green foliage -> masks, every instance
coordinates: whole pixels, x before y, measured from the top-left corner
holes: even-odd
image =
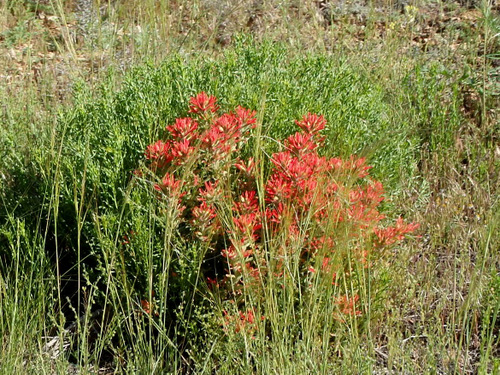
[[[421,146],[424,150],[437,151],[441,148],[448,149],[453,145],[458,128],[461,122],[460,105],[460,85],[464,78],[456,77],[456,73],[445,67],[436,63],[430,63],[416,68],[403,82],[403,86],[408,96],[409,105],[407,106],[411,120],[416,125],[415,130],[418,135]]]
[[[382,88],[375,86],[346,64],[321,55],[308,55],[291,58],[281,46],[265,43],[258,48],[250,39],[240,37],[234,50],[229,50],[222,59],[207,61],[200,57],[194,57],[185,62],[179,57],[170,58],[159,67],[149,66],[133,69],[116,94],[111,84],[104,84],[101,89],[101,98],[92,103],[77,101],[75,110],[61,121],[65,159],[79,181],[85,172],[89,193],[99,185],[99,202],[116,206],[115,198],[120,196],[119,188],[123,187],[142,154],[146,144],[159,136],[158,131],[181,114],[186,105],[185,98],[202,90],[223,99],[221,108],[234,108],[238,103],[244,107],[258,109],[262,113],[263,133],[271,139],[281,139],[293,133],[293,120],[308,112],[322,113],[329,122],[327,153],[333,156],[368,155],[371,163],[376,166],[375,173],[393,185],[397,184],[397,178],[401,170],[411,170],[418,141],[404,126],[396,127],[388,121]],[[275,145],[271,141],[264,147],[272,149]]]

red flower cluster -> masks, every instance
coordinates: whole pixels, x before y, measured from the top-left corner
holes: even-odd
[[[304,280],[324,274],[334,282],[342,272],[351,273],[341,263],[332,261],[338,252],[339,236],[347,237],[354,258],[369,268],[374,252],[392,245],[417,229],[418,224],[407,224],[400,217],[394,227],[383,228],[380,224],[384,216],[378,211],[384,192],[382,184],[370,178],[365,159],[352,156],[346,160],[324,157],[318,153],[325,139],[321,134],[327,123],[322,115],[308,114],[295,124],[302,130],[290,136],[283,142],[283,150],[270,156],[271,172],[259,197],[255,176],[257,168],[254,158],[242,159],[238,152],[248,139],[248,133],[256,124],[255,112],[238,106],[234,112],[217,115],[218,107],[215,97],[201,93],[190,99],[189,111],[194,117],[180,118],[166,128],[170,136],[147,147],[145,156],[150,162],[149,167],[159,181],[155,186],[161,199],[170,198],[176,201],[180,218],[191,228],[191,236],[206,243],[215,255],[221,255],[226,263],[226,270],[213,279],[213,272],[205,276],[209,284],[226,290],[228,298],[236,298],[242,289],[251,289],[258,293],[270,272],[278,278],[285,278],[284,261],[295,254],[299,256]],[[359,298],[342,296],[335,301],[342,314],[359,315],[361,311],[354,308]],[[240,314],[240,325],[253,324],[253,309]],[[282,239],[272,260],[267,251],[274,238]]]
[[[357,304],[359,300],[359,295],[352,296],[354,297],[342,296],[338,297],[335,301],[338,307],[341,314],[335,314],[335,318],[340,321],[344,321],[344,316],[349,315],[353,316],[357,316],[361,315],[361,311],[356,309],[357,308]]]
[[[208,96],[205,92],[201,92],[201,93],[194,97],[190,98],[189,113],[198,114],[204,116],[210,112],[214,113],[220,108],[216,103],[216,98],[213,96]]]

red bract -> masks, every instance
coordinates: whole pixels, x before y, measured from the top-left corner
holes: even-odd
[[[316,134],[325,128],[327,122],[322,115],[318,115],[309,113],[303,117],[303,119],[299,121],[296,121],[296,124],[305,132],[309,134]]]
[[[172,143],[171,149],[171,153],[173,157],[172,161],[174,161],[176,165],[182,165],[193,152],[195,148],[191,144],[189,139],[183,139],[183,140]]]
[[[148,146],[145,152],[146,159],[151,160],[161,160],[163,159],[166,163],[170,162],[171,158],[170,151],[170,144],[159,140],[153,144]]]
[[[246,238],[244,238],[238,241],[232,241],[234,242],[229,248],[221,250],[221,255],[228,258],[228,262],[233,272],[236,271],[241,272],[243,269],[240,261],[241,258],[236,261],[232,261],[239,257],[248,258],[254,254],[254,249],[256,237],[252,236]],[[248,261],[247,258],[244,262]],[[245,267],[249,267],[246,264]]]
[[[171,133],[171,134],[174,139],[181,140],[185,140],[183,139],[190,140],[196,136],[195,132],[198,127],[198,123],[191,118],[182,118],[176,119],[175,125],[170,125],[165,128]]]
[[[166,173],[162,179],[162,180],[161,184],[155,184],[154,188],[159,191],[162,191],[168,195],[172,196],[175,195],[179,195],[183,182],[182,180],[176,180],[174,176],[175,175],[169,174],[171,173]]]
[[[372,168],[371,166],[367,166],[366,163],[366,158],[362,157],[363,158],[357,158],[351,155],[350,159],[344,163],[344,168],[345,168],[352,171],[356,173],[358,178],[362,179],[368,176],[368,170]]]
[[[251,157],[245,162],[244,160],[240,160],[236,163],[234,165],[237,169],[244,173],[248,176],[252,176],[253,172],[255,168],[255,163],[254,159]]]
[[[248,109],[246,109],[240,106],[239,105],[236,109],[235,117],[238,122],[240,126],[248,126],[255,127],[256,123],[256,117],[255,119],[256,112]]]
[[[287,138],[286,143],[285,141],[285,146],[288,150],[294,154],[299,154],[303,152],[308,152],[314,150],[318,147],[317,143],[313,141],[312,135],[303,133],[298,133],[298,132],[293,135]]]
[[[334,169],[340,173],[347,173],[355,176],[361,180],[369,175],[368,170],[373,167],[366,165],[366,158],[357,158],[354,156],[352,154],[348,160],[344,160],[337,158],[331,158],[329,161],[329,165]]]
[[[225,135],[223,136],[228,139],[232,137],[236,137],[239,133],[241,125],[233,114],[229,113],[230,114],[224,114],[215,120],[214,126],[216,126],[221,133]]]
[[[377,238],[375,243],[377,247],[382,247],[391,245],[399,241],[403,240],[406,234],[414,232],[419,227],[419,223],[405,223],[403,219],[399,217],[396,222],[396,226],[386,228],[384,229],[380,228],[376,228],[375,231]]]
[[[225,141],[226,138],[224,133],[222,129],[218,126],[212,126],[203,136],[202,140],[207,146],[211,148],[216,149],[218,145],[222,145]]]
[[[244,214],[237,217],[233,217],[233,221],[238,234],[244,236],[252,235],[262,227],[259,215],[255,213],[251,213],[249,214]]]
[[[292,185],[289,179],[279,174],[273,174],[269,179],[266,185],[266,201],[269,203],[280,203],[287,202],[289,198],[293,197],[293,192]]]
[[[235,333],[239,333],[254,334],[258,328],[254,310],[252,309],[248,309],[245,311],[240,311],[235,315],[231,315],[226,311],[224,311],[224,321],[223,326],[226,331],[231,327]],[[261,316],[260,319],[261,321],[265,320],[265,316]]]
[[[141,300],[141,306],[145,313],[149,315],[150,313],[151,315],[151,304],[146,300]]]
[[[271,158],[271,162],[282,171],[284,172],[288,170],[291,163],[294,158],[290,153],[291,152],[277,152],[279,153],[274,153]]]
[[[202,139],[203,145],[208,151],[210,156],[214,160],[220,160],[225,158],[232,152],[236,150],[236,144],[229,134],[225,132],[223,128],[219,124],[215,123],[206,133],[202,135]]]
[[[291,178],[296,180],[300,179],[317,178],[322,177],[324,172],[326,172],[325,158],[320,158],[317,154],[313,153],[308,153],[299,158],[294,157],[289,164],[288,169],[284,174],[288,175]]]
[[[220,108],[216,103],[216,98],[213,96],[209,96],[204,92],[200,92],[197,96],[190,98],[189,103],[190,101],[189,113],[202,114],[205,112],[215,112]]]
[[[258,203],[256,191],[245,191],[240,197],[239,202],[236,202],[234,209],[241,214],[255,213],[259,211]]]
[[[218,182],[205,181],[204,186],[205,187],[198,189],[199,195],[198,200],[201,201],[206,201],[212,203],[216,203],[217,200],[220,199],[221,195],[220,189],[218,187]]]
[[[202,202],[200,206],[196,207],[193,208],[192,214],[194,219],[192,220],[194,221],[196,225],[206,225],[208,224],[217,216],[215,207],[211,206],[209,206],[206,202]]]
[[[345,315],[357,316],[361,315],[361,311],[356,309],[356,304],[359,300],[359,295],[355,295],[354,297],[343,296],[339,297],[335,300],[335,302],[339,307],[340,312]],[[339,319],[342,320],[342,318]]]
[[[280,224],[288,217],[289,217],[289,213],[287,207],[281,202],[280,202],[276,204],[274,208],[267,208],[266,211],[266,217],[269,223]]]
[[[235,248],[232,246],[230,246],[230,247],[221,251],[221,255],[225,258],[229,259],[227,260],[235,259],[237,255]]]

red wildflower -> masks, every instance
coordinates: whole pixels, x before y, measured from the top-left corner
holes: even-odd
[[[158,317],[159,315],[158,311],[154,311],[154,304],[145,299],[144,299],[140,301],[140,302],[142,310],[148,315],[154,314],[155,317]],[[138,314],[142,315],[142,311]],[[152,296],[154,296],[154,292],[153,291]]]
[[[228,260],[235,259],[237,255],[235,248],[232,246],[230,246],[230,247],[221,251],[221,255],[225,258],[230,259]]]
[[[217,99],[213,96],[209,96],[204,92],[202,92],[197,95],[189,100],[190,104],[189,108],[189,113],[202,114],[206,112],[215,112],[220,108],[216,103]]]
[[[168,195],[175,195],[179,193],[180,189],[183,184],[183,180],[176,180],[174,175],[169,173],[166,173],[163,178],[161,184],[156,184],[154,187],[156,190],[165,192]],[[184,195],[183,193],[181,196]]]
[[[354,173],[359,179],[365,178],[368,174],[368,170],[373,167],[366,165],[366,158],[362,157],[363,158],[358,158],[352,155],[351,154],[349,160],[344,160],[337,158],[331,158],[329,161],[329,165],[339,172],[348,173]]]
[[[361,311],[360,310],[356,310],[356,303],[357,303],[359,299],[359,295],[355,295],[354,297],[342,296],[336,298],[335,302],[339,307],[341,313],[347,315],[357,316],[361,315]]]
[[[164,143],[163,141],[159,140],[156,142],[148,146],[145,152],[145,156],[147,160],[154,159],[159,159],[164,157],[168,155],[170,147],[170,143]]]
[[[287,207],[282,203],[280,202],[273,208],[267,208],[266,211],[266,216],[270,223],[280,224],[284,221],[285,217],[289,216]]]
[[[310,241],[309,246],[312,252],[317,252],[315,251],[320,250],[324,249],[328,251],[332,251],[335,247],[335,240],[330,237],[322,236],[313,239]],[[326,256],[323,260],[328,262],[331,260],[327,257]]]
[[[347,211],[348,214],[354,223],[356,223],[362,228],[368,228],[371,224],[375,224],[384,218],[384,215],[381,214],[375,209],[365,205],[362,203],[356,203],[351,206]]]
[[[235,116],[240,126],[250,125],[255,126],[256,122],[256,117],[255,119],[256,112],[248,109],[246,109],[240,106],[237,106]]]
[[[277,167],[281,169],[283,171],[287,171],[290,164],[294,158],[291,154],[291,153],[287,151],[285,152],[274,153],[271,158],[271,162]]]
[[[211,290],[214,287],[219,287],[219,284],[216,278],[213,279],[209,277],[206,277],[206,280],[207,284]]]
[[[197,191],[199,191],[199,195],[198,200],[201,201],[206,201],[210,203],[215,202],[220,196],[220,190],[218,187],[218,181],[212,182],[207,180],[204,184],[204,188],[201,188]]]
[[[273,174],[269,179],[266,185],[266,200],[268,203],[273,202],[283,202],[290,198],[293,192],[290,180],[279,174]]]
[[[216,123],[202,136],[202,141],[204,144],[211,152],[210,157],[214,160],[219,160],[227,155],[228,153],[236,148],[234,142],[229,142],[230,137],[226,134],[223,128]]]
[[[366,159],[365,157],[357,158],[355,156],[351,155],[349,160],[346,164],[346,166],[357,174],[358,178],[363,178],[369,175],[367,171],[373,167],[371,166],[366,165]]]
[[[215,147],[213,146],[221,143],[224,142],[225,138],[224,132],[223,131],[220,127],[216,126],[213,126],[203,135],[202,142],[206,143],[208,146]]]
[[[322,270],[328,271],[330,267],[330,258],[328,257],[324,257],[322,261]]]
[[[234,164],[235,167],[242,172],[249,176],[251,176],[255,168],[255,164],[254,160],[251,156],[246,162],[240,159],[237,163]]]
[[[343,164],[343,160],[339,158],[330,158],[328,162],[329,162],[330,167],[331,167],[336,170],[340,170],[341,169]]]
[[[254,310],[252,309],[248,309],[244,312],[240,311],[239,310],[236,316],[229,315],[226,310],[224,313],[224,326],[226,331],[229,326],[234,326],[234,332],[237,333],[242,332],[252,333],[258,328]],[[260,319],[262,321],[266,319],[262,315]]]
[[[368,202],[372,202],[375,205],[377,205],[384,200],[384,189],[382,183],[378,181],[372,181],[372,183],[366,187],[365,195]]]
[[[315,178],[321,177],[329,168],[325,158],[320,156],[315,153],[308,153],[299,158],[293,158],[290,163],[288,167],[288,175],[294,178],[306,179],[310,177],[315,176]]]
[[[377,228],[375,229],[375,233],[377,237],[375,245],[379,247],[388,246],[394,244],[395,242],[403,240],[406,234],[414,232],[420,225],[416,223],[405,223],[403,219],[399,217],[396,222],[395,226],[383,229]]]
[[[308,113],[307,115],[303,116],[303,119],[299,121],[296,121],[296,123],[301,129],[310,134],[316,134],[320,131],[324,129],[327,122],[322,115],[319,116],[315,114]]]
[[[290,136],[289,136],[285,142],[285,147],[293,153],[296,154],[300,154],[305,152],[309,152],[317,148],[319,146],[313,140],[310,134],[298,132]]]
[[[238,232],[243,235],[256,233],[256,231],[262,228],[262,223],[261,225],[259,216],[255,213],[247,213],[249,214],[244,214],[237,217],[233,217],[233,221]]]
[[[188,139],[184,139],[184,140],[172,143],[171,153],[177,160],[177,164],[181,164],[185,161],[183,160],[188,156],[194,151],[194,147],[190,146],[190,142]]]
[[[245,314],[240,311],[239,313],[242,321],[246,321],[251,324],[255,323],[254,322],[254,314],[252,310],[247,310],[247,313]]]
[[[198,127],[198,123],[191,118],[180,118],[176,120],[175,124],[167,126],[166,128],[171,134],[174,139],[181,140],[185,139],[190,140],[195,137],[195,132]]]
[[[406,224],[400,217],[393,226],[384,229],[376,227],[383,217],[378,208],[385,196],[382,183],[367,178],[369,169],[365,159],[352,156],[347,159],[321,157],[317,151],[324,138],[319,134],[325,129],[326,121],[323,116],[309,113],[296,123],[302,130],[283,140],[284,151],[272,154],[270,174],[264,172],[264,203],[259,200],[255,179],[255,161],[251,158],[241,160],[236,152],[246,140],[246,132],[256,124],[256,113],[243,107],[219,116],[215,97],[202,92],[189,100],[189,111],[194,117],[180,118],[166,128],[170,135],[170,141],[160,141],[148,146],[145,152],[149,169],[159,178],[168,170],[156,187],[161,193],[157,196],[179,206],[176,224],[182,226],[181,234],[188,233],[194,240],[206,242],[210,250],[223,256],[227,274],[219,286],[229,298],[241,297],[246,288],[252,293],[262,293],[267,274],[281,278],[277,284],[283,287],[287,274],[284,260],[299,258],[301,278],[310,278],[310,272],[335,284],[337,274],[350,278],[357,270],[341,260],[333,261],[342,255],[336,253],[339,242],[344,243],[344,237],[349,239],[347,246],[352,260],[370,268],[370,248],[382,248],[402,239],[417,228],[417,223]],[[227,319],[238,330],[253,330],[256,323],[255,310],[243,310]],[[339,316],[362,314],[356,307],[359,296],[335,298]],[[179,165],[190,164],[182,180],[177,180],[173,173]],[[231,212],[224,213],[218,209],[229,199],[234,199]],[[212,271],[204,268],[206,282],[211,286],[217,285],[217,281],[210,278]],[[140,305],[149,313],[153,310],[146,299]],[[277,251],[270,259],[265,250],[270,246]],[[183,191],[189,192],[189,199],[184,197]],[[246,303],[240,299],[238,307]],[[342,220],[346,225],[336,226]],[[261,231],[265,223],[267,231]]]
[[[192,213],[195,222],[206,224],[207,224],[216,217],[216,211],[214,207],[210,205],[210,207],[206,202],[202,202],[201,205],[193,208]]]
[[[127,235],[123,235],[122,240],[122,245],[126,245],[130,244],[130,243],[129,239]]]
[[[256,191],[253,190],[249,191],[245,191],[240,197],[239,201],[235,205],[234,210],[241,214],[254,213],[259,211],[258,200],[257,201]]]
[[[238,135],[241,126],[234,115],[230,113],[226,113],[221,116],[214,121],[214,126],[217,126],[219,131],[225,135],[225,138],[229,138]]]

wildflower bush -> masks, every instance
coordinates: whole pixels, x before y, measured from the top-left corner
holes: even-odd
[[[323,116],[309,113],[295,123],[300,130],[280,143],[281,150],[269,156],[260,149],[258,137],[252,138],[252,131],[259,127],[254,111],[239,106],[233,111],[222,114],[215,98],[202,92],[189,100],[189,117],[179,118],[166,127],[165,137],[148,146],[145,152],[146,168],[135,173],[146,181],[152,181],[160,211],[174,234],[168,243],[178,249],[192,249],[177,251],[177,260],[171,260],[170,275],[181,279],[188,268],[182,266],[184,257],[191,257],[199,267],[196,279],[205,281],[207,293],[222,313],[218,320],[222,329],[227,335],[242,334],[253,337],[259,333],[271,337],[275,324],[270,320],[276,312],[298,304],[318,303],[328,307],[332,325],[363,315],[368,307],[361,301],[370,294],[359,294],[368,270],[390,254],[392,248],[408,234],[414,232],[418,225],[399,218],[387,227],[379,206],[384,199],[383,184],[371,178],[366,160],[354,156],[344,159],[323,157],[320,152],[325,139],[322,133],[328,124]],[[142,303],[144,311],[151,315],[160,314],[146,298]],[[159,288],[155,285],[162,276],[156,274],[152,290]],[[255,145],[253,153],[248,150],[247,144]],[[152,300],[162,298],[151,293]],[[301,328],[295,328],[295,334],[300,335]]]

